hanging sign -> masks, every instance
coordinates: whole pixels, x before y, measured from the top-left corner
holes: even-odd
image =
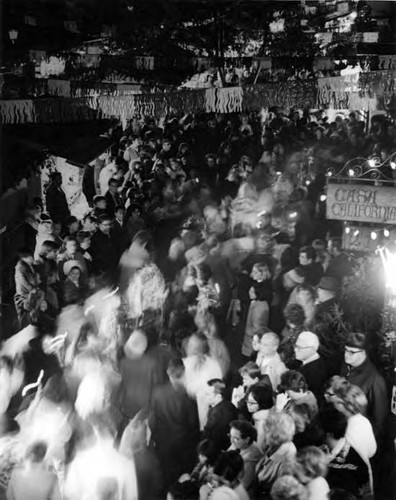
[[[377,223],[396,224],[396,202],[395,189],[391,187],[378,186],[359,184],[337,184],[329,183],[327,189],[327,201],[326,214],[328,219]]]

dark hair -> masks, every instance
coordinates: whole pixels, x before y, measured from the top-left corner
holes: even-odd
[[[77,239],[76,236],[72,235],[67,235],[66,237],[65,235],[64,242],[64,246],[66,246],[65,244],[68,242],[73,241],[77,243]]]
[[[32,251],[28,248],[24,247],[26,248],[23,248],[18,251],[18,255],[19,259],[25,258],[33,255]]]
[[[326,433],[332,434],[335,439],[340,439],[345,436],[347,425],[348,420],[347,416],[342,413],[330,404],[325,406],[322,410],[320,414],[320,421],[322,429]]]
[[[217,455],[217,451],[213,441],[212,441],[208,439],[203,439],[205,440],[200,441],[197,447],[197,455],[201,454],[207,458],[209,464],[212,465],[216,462],[215,461]]]
[[[287,390],[291,390],[296,392],[303,391],[303,392],[307,391],[308,387],[305,377],[299,372],[295,370],[289,370],[283,373],[282,372],[280,379],[280,383],[278,387],[278,392],[284,392]]]
[[[257,440],[257,431],[255,427],[253,425],[246,421],[239,420],[235,420],[230,423],[230,429],[233,428],[239,431],[241,435],[241,438],[244,439],[249,438],[249,443],[251,443]]]
[[[292,303],[288,305],[287,305],[284,311],[284,317],[287,322],[297,326],[301,326],[305,323],[306,317],[305,312],[303,308],[300,304]]]
[[[182,359],[180,358],[174,358],[169,361],[167,372],[170,377],[177,379],[181,379],[183,376],[185,372],[185,367]]]
[[[299,253],[305,253],[307,257],[307,259],[314,261],[316,258],[316,253],[315,249],[311,246],[305,246],[300,249]]]
[[[112,221],[113,219],[113,217],[109,214],[105,213],[101,215],[100,214],[99,220],[99,224],[101,224],[106,221]]]
[[[224,480],[232,482],[236,480],[242,471],[244,466],[244,462],[238,450],[232,450],[221,453],[214,467],[213,472],[217,475],[223,478]]]
[[[311,297],[312,300],[314,300],[316,296],[316,292],[315,288],[310,285],[306,283],[301,283],[303,284],[298,284],[296,287],[296,293],[302,292],[304,291],[308,292]]]
[[[251,393],[253,397],[258,404],[260,410],[273,408],[274,403],[272,390],[266,385],[261,384],[257,383],[250,387],[247,392],[246,396],[246,400]]]
[[[51,240],[46,240],[42,243],[40,251],[40,255],[46,255],[46,253],[52,251],[57,250],[59,249],[59,245],[55,242]]]
[[[336,489],[331,489],[329,493],[329,500],[357,500],[357,497],[350,492],[344,489],[340,488],[334,488]]]
[[[259,368],[257,364],[252,361],[250,361],[243,366],[239,369],[240,376],[241,375],[242,377],[245,373],[246,374],[251,378],[253,379],[257,378],[260,380],[262,377],[261,369]]]
[[[43,441],[38,441],[33,443],[27,448],[25,456],[26,458],[35,463],[39,463],[43,461],[47,452],[47,444]]]
[[[226,393],[226,385],[223,380],[219,379],[212,379],[207,382],[209,386],[214,388],[214,393],[217,395],[221,395],[224,399],[224,397]]]
[[[113,177],[109,179],[108,183],[109,187],[111,184],[116,183],[118,187],[119,183],[118,179],[117,179]]]
[[[106,201],[106,200],[105,196],[100,195],[96,195],[93,199],[93,203],[96,203],[102,201]]]
[[[68,226],[75,222],[78,222],[78,219],[74,216],[69,216],[66,220],[66,226]]]

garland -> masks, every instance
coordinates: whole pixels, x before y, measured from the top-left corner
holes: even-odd
[[[80,97],[48,98],[0,101],[0,123],[7,124],[72,122],[97,119],[102,116],[127,120],[138,114],[159,117],[170,112],[183,112],[188,113],[201,111],[223,113],[231,113],[273,107],[306,109],[304,108],[363,109],[387,109],[389,99],[395,98],[396,71],[384,71],[373,73],[363,73],[360,78],[360,92],[351,92],[352,83],[344,77],[320,78],[316,80],[283,82],[249,86],[187,90],[128,95],[114,95],[119,86],[112,84],[103,84],[102,91],[112,95],[102,95],[87,83],[86,90],[88,95]],[[54,85],[54,90],[61,94],[67,88],[60,84]],[[73,86],[70,84],[70,92],[73,93]]]

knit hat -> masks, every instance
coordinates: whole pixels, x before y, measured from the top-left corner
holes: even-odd
[[[85,272],[82,264],[80,261],[72,259],[65,262],[63,266],[63,273],[67,276],[70,272],[72,269],[76,267],[79,268],[81,273]]]
[[[339,287],[338,281],[334,278],[329,276],[323,276],[320,281],[316,288],[320,289],[325,290],[333,292],[337,292]]]
[[[366,339],[365,334],[364,334],[360,332],[349,332],[347,339],[345,343],[346,346],[361,349],[366,349]]]

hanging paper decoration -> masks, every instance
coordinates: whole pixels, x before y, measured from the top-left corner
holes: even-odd
[[[37,26],[37,21],[35,17],[31,15],[25,15],[24,21],[25,23],[25,25],[33,26]]]
[[[66,62],[64,58],[52,56],[49,58],[41,61],[39,68],[40,78],[46,78],[53,75],[60,75],[64,73],[65,69]]]
[[[75,21],[70,21],[66,20],[65,22],[64,20],[64,28],[68,31],[72,33],[78,33],[77,24],[77,22]]]
[[[64,97],[70,97],[71,95],[70,87],[71,83],[69,80],[63,80],[49,79],[48,82],[48,91],[49,95],[53,96]]]
[[[378,42],[379,34],[378,32],[364,32],[363,35],[363,42],[366,43],[376,43]]]

